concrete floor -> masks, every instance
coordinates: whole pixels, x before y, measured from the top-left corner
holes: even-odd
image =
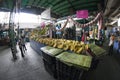
[[[41,56],[40,56],[32,49],[31,48],[29,44],[28,42],[27,47],[27,52],[25,54],[25,58],[22,58],[18,47],[18,54],[17,52],[18,59],[15,61],[12,60],[12,55],[10,49],[11,48],[5,48],[0,51],[0,80],[54,80],[54,78],[47,73],[44,69],[44,67]]]
[[[101,60],[96,69],[91,71],[88,71],[87,75],[85,80],[120,80],[120,65],[117,60],[116,60],[114,56],[104,56],[100,58],[102,59]]]
[[[10,49],[11,48],[1,48],[0,51],[0,80],[55,80],[54,78],[45,71],[44,66],[42,61],[42,57],[38,54],[31,48],[29,43],[27,43],[27,52],[25,54],[25,58],[22,58],[20,54],[19,47],[18,50],[18,54],[17,52],[18,59],[15,61],[12,60],[12,55]],[[112,55],[114,56],[103,56],[99,59],[101,59],[100,63],[99,63],[97,68],[94,70],[89,71],[84,75],[86,76],[84,80],[120,80],[120,59],[116,59],[116,56]],[[119,57],[118,55],[117,57]]]

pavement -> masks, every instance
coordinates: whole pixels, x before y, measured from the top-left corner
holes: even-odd
[[[40,55],[38,54],[31,48],[29,43],[27,43],[26,46],[27,46],[27,50],[25,54],[25,57],[23,58],[22,59],[21,54],[19,48],[17,47],[18,52],[17,55],[17,60],[13,60],[12,55],[10,48],[7,47],[7,48],[0,51],[0,80],[56,80],[45,71],[42,59]]]

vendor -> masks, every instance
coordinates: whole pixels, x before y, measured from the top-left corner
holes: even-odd
[[[56,26],[56,34],[58,39],[61,38],[61,30],[60,32],[61,28],[61,24],[57,25]]]

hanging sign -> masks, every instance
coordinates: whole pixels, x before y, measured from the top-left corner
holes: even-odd
[[[78,18],[88,18],[88,10],[80,10],[76,12],[77,19]]]

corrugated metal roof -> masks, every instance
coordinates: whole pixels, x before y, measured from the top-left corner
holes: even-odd
[[[88,12],[97,11],[98,9],[98,4],[103,4],[104,0],[21,0],[21,11],[26,12],[37,14],[39,14],[44,10],[49,7],[51,8],[52,12],[52,16],[61,17],[70,15],[75,14],[77,10],[86,9],[90,11]],[[13,1],[14,0],[0,0],[0,10],[8,11],[12,9]]]

